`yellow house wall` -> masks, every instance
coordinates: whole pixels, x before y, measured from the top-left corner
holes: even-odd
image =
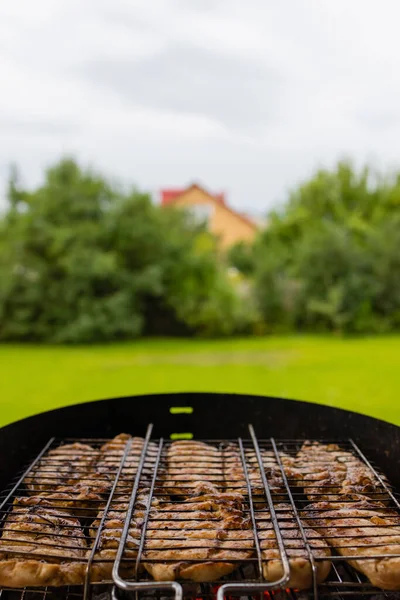
[[[187,206],[203,204],[210,205],[214,207],[213,213],[209,221],[209,228],[212,233],[219,237],[220,248],[227,248],[241,241],[249,243],[253,241],[256,233],[256,227],[251,225],[209,196],[200,189],[193,188],[189,190],[181,195],[176,201],[176,206]]]

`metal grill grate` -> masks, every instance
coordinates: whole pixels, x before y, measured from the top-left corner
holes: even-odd
[[[1,600],[83,599],[106,600],[135,592],[141,597],[161,599],[170,597],[200,599],[232,597],[292,599],[319,598],[373,597],[400,600],[400,592],[384,591],[372,586],[366,576],[349,565],[352,560],[372,561],[387,557],[387,544],[400,547],[400,506],[397,494],[352,440],[337,442],[340,447],[338,465],[350,472],[353,467],[362,471],[360,490],[340,496],[342,511],[337,520],[327,513],[327,505],[338,501],[338,490],[329,456],[310,461],[298,459],[304,440],[258,439],[251,425],[248,439],[192,441],[175,453],[176,443],[153,438],[150,424],[144,438],[51,440],[38,456],[0,497],[1,536],[0,541],[0,560],[38,560],[44,565],[51,563],[59,574],[59,587],[3,588],[0,592]],[[207,565],[211,573],[222,574],[216,580],[203,583],[186,580],[154,581],[149,573],[178,564],[202,573]],[[310,590],[287,589],[293,577],[295,559],[301,557],[310,574]],[[241,525],[225,526],[228,517],[218,499],[218,494],[228,494],[241,517]],[[377,511],[375,522],[355,526],[351,519],[363,519]],[[320,583],[318,579],[327,562],[331,565],[329,575]],[[367,507],[358,504],[363,495],[374,496]],[[329,536],[331,556],[326,556],[326,544],[322,541]],[[400,555],[392,551],[391,558],[398,558],[400,567]],[[194,499],[203,506],[196,508]]]

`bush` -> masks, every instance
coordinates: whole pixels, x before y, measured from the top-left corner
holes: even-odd
[[[196,333],[202,335],[226,335],[243,330],[247,319],[240,301],[229,283],[217,258],[214,239],[183,211],[159,208],[153,205],[149,196],[134,189],[124,192],[90,170],[82,170],[73,160],[65,159],[47,171],[44,185],[30,192],[21,189],[15,176],[10,180],[8,209],[0,222],[0,340],[6,340],[84,343],[134,338],[148,331],[160,334],[177,332]]]
[[[270,215],[268,229],[262,233],[255,246],[255,293],[258,306],[271,330],[299,328],[317,331],[331,330],[354,333],[383,332],[400,327],[400,175],[385,180],[365,169],[358,175],[348,163],[340,163],[334,172],[321,171],[311,180],[302,185],[290,196],[289,201],[281,210]]]

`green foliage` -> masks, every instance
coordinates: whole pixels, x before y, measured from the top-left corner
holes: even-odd
[[[253,247],[249,244],[243,242],[239,242],[231,247],[228,252],[227,257],[228,262],[231,266],[235,268],[241,273],[247,276],[250,276],[254,274],[255,262],[254,251]]]
[[[94,171],[80,168],[73,159],[64,159],[47,171],[43,185],[31,191],[21,186],[18,170],[14,166],[10,173],[7,210],[0,218],[0,340],[45,341],[56,343],[87,343],[136,338],[141,335],[173,335],[226,336],[238,333],[259,333],[296,330],[333,331],[340,333],[382,333],[400,328],[400,172],[384,177],[367,167],[358,172],[349,162],[340,162],[333,171],[321,170],[291,193],[286,204],[269,215],[268,225],[253,245],[237,244],[223,258],[218,254],[215,240],[204,227],[184,211],[155,206],[148,195],[136,189],[122,190]]]
[[[294,328],[360,333],[388,331],[400,327],[400,175],[384,179],[367,168],[358,173],[349,163],[341,162],[333,172],[321,171],[291,194],[288,202],[281,210],[270,215],[269,226],[260,236],[255,246],[256,263],[255,276],[255,288],[258,305],[271,329]]]
[[[20,188],[16,171],[12,172],[8,189],[9,207],[0,222],[0,340],[66,342],[88,342],[135,338],[148,329],[156,333],[164,333],[162,323],[167,322],[169,332],[180,329],[204,335],[230,334],[244,327],[240,304],[216,259],[215,243],[206,231],[195,223],[183,212],[154,206],[148,195],[135,190],[123,192],[92,170],[83,170],[71,159],[65,159],[47,171],[44,184],[30,193]],[[153,330],[151,320],[160,324]]]

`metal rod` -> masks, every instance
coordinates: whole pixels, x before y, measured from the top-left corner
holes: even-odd
[[[369,468],[381,484],[385,490],[389,495],[395,504],[400,511],[400,502],[396,498],[384,480],[375,469],[353,440],[354,439],[349,439],[350,442],[353,448],[363,461]]]
[[[179,583],[175,582],[143,582],[139,583],[131,582],[130,583],[129,591],[145,591],[147,590],[152,591],[156,591],[161,590],[170,591],[174,592],[175,596],[175,600],[183,600],[183,588]],[[119,600],[116,591],[115,585],[112,589],[112,600]]]
[[[148,501],[141,529],[141,535],[139,547],[136,560],[135,569],[135,577],[137,581],[139,567],[142,554],[145,542],[148,521],[150,513],[152,503],[155,484],[158,472],[159,465],[164,441],[162,437],[159,442],[158,452],[154,468],[154,472],[148,497]]]
[[[272,582],[248,583],[230,583],[224,584],[218,589],[217,596],[217,600],[224,600],[225,595],[231,593],[243,592],[249,594],[261,592],[265,592],[276,589],[282,589],[289,580],[290,576],[290,568],[282,536],[275,511],[271,493],[265,472],[258,442],[252,425],[249,425],[249,430],[257,460],[260,473],[271,516],[272,523],[279,550],[280,558],[283,569],[283,575],[279,580]]]
[[[154,591],[159,590],[173,591],[175,595],[175,600],[182,600],[183,596],[183,590],[181,585],[176,582],[140,582],[136,581],[132,582],[124,580],[119,574],[119,569],[125,546],[136,498],[137,491],[139,484],[141,471],[143,466],[147,448],[149,443],[152,429],[152,425],[149,425],[145,440],[142,456],[136,477],[135,483],[126,517],[123,531],[121,537],[116,559],[113,567],[112,576],[115,584],[121,589],[125,591],[134,591],[136,592],[148,590]],[[158,449],[157,458],[154,468],[148,503],[146,510],[146,515],[144,523],[135,568],[135,577],[136,577],[145,540],[145,535],[154,489],[163,443],[163,439],[161,438]],[[113,591],[113,598],[117,598],[114,586]]]
[[[110,493],[99,525],[97,531],[95,540],[89,557],[87,562],[85,576],[83,600],[87,600],[88,598],[90,581],[90,572],[94,557],[97,550],[100,538],[109,509],[122,471],[126,459],[132,446],[133,438],[131,438],[126,444],[119,466],[118,470],[114,479],[113,485]]]
[[[153,427],[153,424],[149,424],[147,430],[142,450],[142,452],[136,474],[133,488],[131,494],[130,499],[118,548],[112,572],[112,577],[117,586],[124,590],[128,589],[129,582],[126,582],[119,574],[119,570],[121,561],[125,548],[126,541],[129,533],[129,529],[133,511],[140,482],[141,475]]]
[[[282,584],[288,582],[290,574],[290,569],[284,543],[280,529],[273,501],[271,492],[266,475],[258,442],[253,426],[250,423],[249,428],[250,434],[256,454],[261,476],[269,507],[272,522],[278,545],[281,556],[284,571],[284,575],[282,578]]]
[[[48,442],[34,460],[24,472],[13,487],[5,498],[0,505],[0,511],[2,510],[7,502],[23,482],[26,477],[28,476],[31,471],[40,460],[46,452],[53,442],[55,438],[53,436]]]
[[[274,438],[271,438],[271,443],[276,459],[278,465],[281,471],[282,479],[284,485],[299,529],[309,557],[313,576],[313,592],[315,600],[319,600],[318,599],[317,570],[313,554],[304,527],[300,518],[287,480],[286,475]]]
[[[252,490],[247,468],[246,459],[243,447],[242,439],[240,437],[238,440],[242,463],[244,475],[245,475],[246,483],[248,491],[249,504],[252,523],[253,529],[254,540],[256,548],[257,554],[259,573],[259,578],[261,582],[263,578],[262,571],[262,558],[258,535],[257,527],[253,504],[252,494]]]

